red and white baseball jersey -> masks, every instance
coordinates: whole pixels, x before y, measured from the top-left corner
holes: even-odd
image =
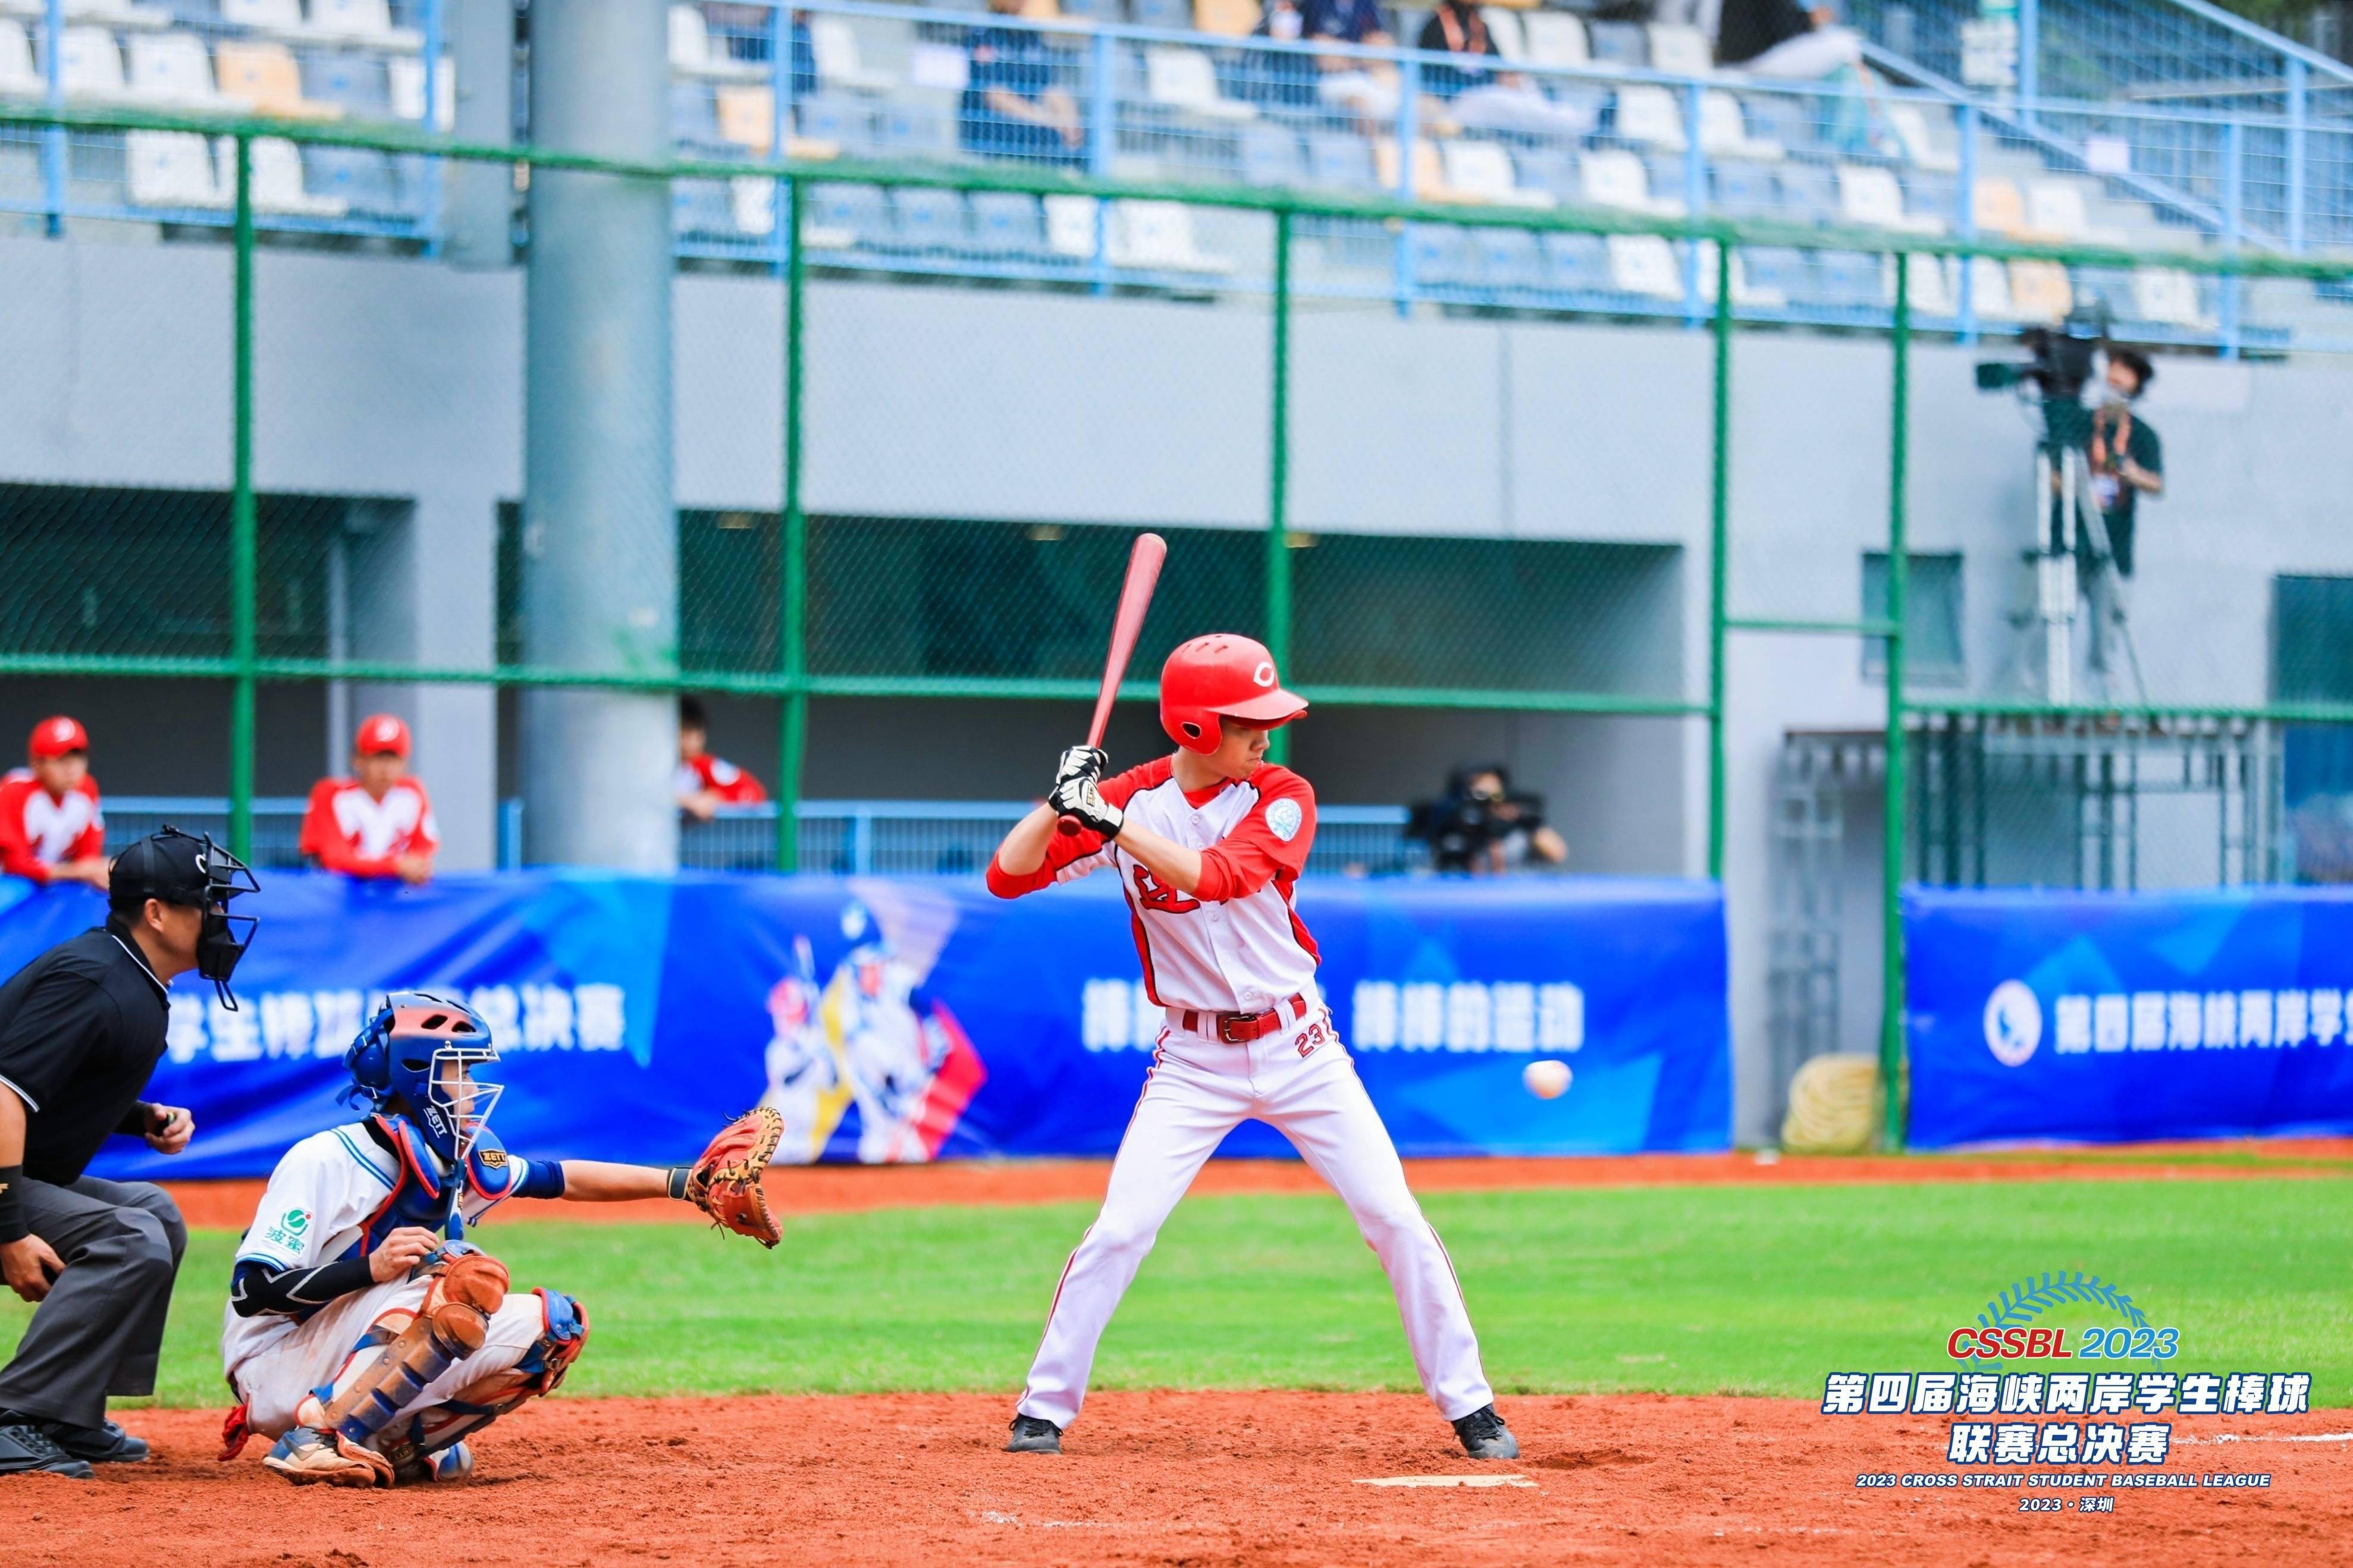
[[[1101,783],[1100,795],[1134,822],[1203,854],[1200,885],[1191,896],[1162,885],[1145,866],[1091,830],[1050,838],[1045,861],[1029,877],[1008,876],[993,858],[987,875],[991,891],[1009,899],[1110,866],[1122,879],[1148,992],[1164,1007],[1224,1012],[1261,1013],[1294,994],[1313,996],[1318,949],[1293,908],[1293,889],[1306,859],[1315,827],[1314,794],[1305,779],[1283,767],[1262,763],[1247,778],[1188,793],[1173,777],[1173,757],[1163,757]]]
[[[756,804],[767,799],[764,787],[751,773],[734,764],[706,752],[681,762],[674,773],[674,792],[681,796],[712,792],[723,804]]]
[[[52,868],[62,863],[96,857],[103,853],[104,827],[98,784],[88,774],[61,798],[50,795],[28,769],[16,769],[0,778],[0,872],[43,883],[50,880]]]
[[[438,829],[426,789],[419,779],[404,777],[396,781],[379,802],[352,778],[329,778],[319,781],[311,793],[299,842],[300,853],[315,858],[322,868],[358,877],[396,876],[396,858],[408,854],[428,854],[438,848]]]

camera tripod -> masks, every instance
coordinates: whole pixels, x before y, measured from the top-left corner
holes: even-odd
[[[2055,706],[2077,701],[2073,650],[2078,618],[2105,614],[2113,626],[2090,625],[2090,665],[2105,689],[2086,695],[2113,700],[2113,670],[2107,668],[2107,637],[2112,629],[2130,675],[2132,700],[2146,702],[2146,689],[2123,598],[2120,578],[2086,453],[2090,414],[2078,404],[2047,399],[2043,405],[2044,432],[2036,443],[2031,491],[2036,544],[2023,552],[2035,573],[2035,603],[2010,616],[2021,636],[2011,660],[2021,686],[2036,691],[2031,673],[2031,651],[2040,646],[2042,677],[2038,694]],[[2092,584],[2079,581],[2078,534],[2088,549]]]

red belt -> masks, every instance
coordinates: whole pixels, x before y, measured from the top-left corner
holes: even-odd
[[[1180,1026],[1188,1033],[1208,1033],[1227,1043],[1240,1044],[1259,1039],[1283,1027],[1282,1006],[1291,1007],[1294,1017],[1303,1019],[1307,1005],[1303,994],[1293,994],[1284,1004],[1260,1013],[1207,1013],[1187,1009],[1179,1015]]]

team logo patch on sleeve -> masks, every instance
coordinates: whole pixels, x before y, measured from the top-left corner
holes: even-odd
[[[1270,829],[1278,839],[1287,843],[1295,837],[1303,823],[1303,815],[1297,801],[1282,797],[1271,803],[1267,809],[1267,822]]]

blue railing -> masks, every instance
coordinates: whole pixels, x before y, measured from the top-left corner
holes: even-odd
[[[800,864],[808,870],[844,875],[978,875],[1006,831],[1032,808],[1032,802],[879,801],[803,800],[797,804]],[[1426,847],[1404,837],[1408,814],[1402,806],[1321,805],[1308,869],[1313,874],[1392,875],[1424,869],[1428,865]],[[712,821],[681,821],[681,866],[707,870],[769,871],[775,865],[776,805],[724,806]],[[104,804],[109,855],[166,824],[227,839],[229,804],[221,797],[110,796]],[[253,802],[252,864],[263,868],[299,867],[298,835],[306,803],[301,797],[260,797]],[[498,816],[496,864],[505,869],[522,866],[522,802],[501,800]]]
[[[673,136],[681,153],[744,164],[740,177],[676,182],[672,199],[680,254],[694,261],[783,268],[787,233],[771,169],[829,160],[1006,162],[1134,180],[1399,194],[1430,202],[1716,213],[1829,226],[2121,242],[2160,250],[2353,247],[2353,120],[2316,112],[2321,96],[2196,109],[1982,90],[1957,78],[1958,0],[1915,6],[1916,61],[1890,53],[1894,10],[1857,6],[1902,88],[1761,82],[1712,70],[1707,40],[1694,29],[1591,24],[1566,12],[1491,12],[1501,58],[1472,66],[1461,56],[1202,35],[1169,0],[1132,0],[1140,25],[1079,17],[1047,23],[946,9],[808,0],[789,8],[670,9]],[[1262,214],[1176,204],[818,183],[808,187],[811,259],[831,268],[1207,293],[1268,287],[1271,226]],[[387,20],[356,40],[224,21],[200,0],[173,0],[186,18],[155,28],[69,21],[53,0],[35,34],[46,91],[58,102],[105,100],[111,68],[133,101],[185,108],[257,106],[274,114],[445,121],[451,98],[438,0],[328,0]],[[1705,247],[1670,240],[1300,219],[1292,286],[1306,296],[1703,320],[1716,275]],[[1966,336],[2057,316],[2083,294],[2105,297],[2134,338],[2193,344],[2353,344],[2353,321],[2334,293],[2297,284],[2276,321],[2222,279],[2140,270],[2111,275],[1985,261],[1915,268],[1915,319]],[[0,132],[0,209],[211,226],[229,221],[216,149],[194,133]],[[263,227],[377,235],[433,247],[440,227],[435,161],[265,141],[256,147],[258,218]],[[1888,269],[1869,253],[1786,247],[1744,250],[1734,277],[1736,311],[1748,320],[1873,326],[1887,319]],[[238,13],[300,16],[293,0],[238,0]],[[0,93],[8,90],[8,26],[0,14]]]

